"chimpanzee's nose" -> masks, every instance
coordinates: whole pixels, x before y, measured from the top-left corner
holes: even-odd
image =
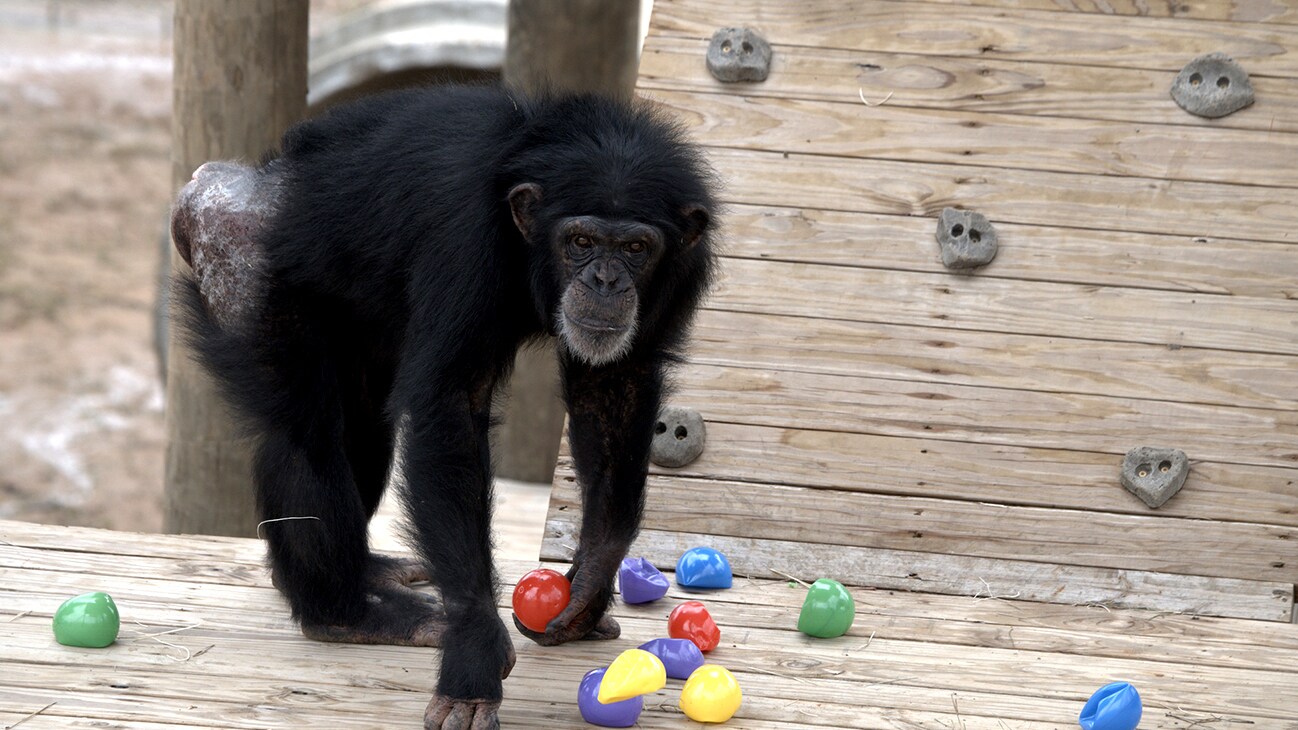
[[[620,288],[622,275],[620,268],[612,265],[608,262],[599,262],[595,265],[594,272],[594,277],[599,289],[601,293],[607,294],[612,293]]]

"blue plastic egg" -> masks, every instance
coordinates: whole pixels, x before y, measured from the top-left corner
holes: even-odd
[[[1131,684],[1124,682],[1116,682],[1105,686],[1096,691],[1086,703],[1079,716],[1079,723],[1083,730],[1136,730],[1142,715],[1142,705],[1140,697],[1136,690]]]
[[[676,568],[676,581],[681,587],[695,589],[714,589],[731,588],[733,579],[731,567],[727,559],[721,552],[709,547],[695,547],[685,552],[678,561]]]

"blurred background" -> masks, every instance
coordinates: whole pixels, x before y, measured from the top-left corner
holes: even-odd
[[[164,0],[0,0],[0,518],[145,531],[161,530],[164,439],[163,391],[156,337],[160,319],[156,310],[170,202],[172,3]],[[312,111],[338,100],[392,85],[494,77],[503,53],[505,0],[444,2],[312,0]]]

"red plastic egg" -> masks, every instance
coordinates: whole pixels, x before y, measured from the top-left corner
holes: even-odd
[[[688,601],[677,606],[669,616],[669,637],[680,638],[691,640],[702,652],[710,651],[718,645],[720,640],[720,630],[703,604],[697,601]]]
[[[570,602],[570,583],[564,575],[550,569],[537,569],[525,574],[518,582],[513,592],[512,603],[514,613],[526,628],[539,633],[545,631],[548,623],[560,614]]]

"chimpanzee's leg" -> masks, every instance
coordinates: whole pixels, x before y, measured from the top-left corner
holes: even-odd
[[[259,234],[272,219],[276,202],[274,173],[232,163],[210,163],[198,169],[173,208],[172,230],[177,248],[195,272],[179,281],[177,305],[201,361],[218,378],[228,399],[258,437],[254,474],[275,583],[288,599],[307,637],[330,641],[438,646],[445,619],[435,599],[404,587],[429,576],[421,564],[370,555],[365,525],[381,495],[391,453],[391,430],[376,404],[385,401],[392,372],[356,358],[371,350],[346,341],[350,335],[319,305],[271,278],[257,244]]]
[[[339,352],[339,357],[353,356],[346,368],[343,391],[343,439],[345,451],[367,520],[372,518],[385,492],[393,459],[394,425],[386,413],[385,404],[390,392],[392,380],[392,364],[383,358],[372,355],[384,348],[368,345],[360,348],[349,348],[346,354]],[[399,593],[413,583],[430,581],[430,571],[422,560],[375,554],[371,556],[372,580]],[[433,592],[409,592],[436,607],[440,607],[440,600]]]
[[[331,325],[319,304],[273,286],[256,337],[247,342],[260,367],[255,369],[266,397],[253,406],[261,430],[255,462],[256,481],[275,582],[288,599],[308,638],[327,641],[437,646],[445,621],[437,607],[402,585],[410,578],[394,561],[372,558],[367,543],[367,514],[349,458],[345,412],[346,369],[326,343]]]

